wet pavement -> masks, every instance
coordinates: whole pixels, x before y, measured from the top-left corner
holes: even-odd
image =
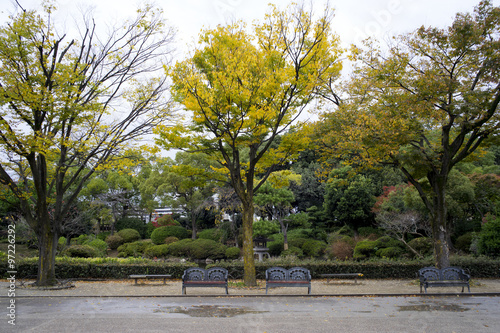
[[[9,325],[5,317],[0,324],[1,332],[197,332],[367,332],[500,332],[500,297],[476,296],[355,297],[325,296],[298,297],[294,296],[246,297],[204,297],[190,296],[186,297],[107,297],[103,298],[59,297],[24,297],[16,300],[16,326]],[[0,308],[7,309],[9,299],[1,298]]]
[[[201,332],[205,333],[246,332],[364,332],[500,332],[500,279],[474,279],[470,293],[462,293],[459,287],[432,288],[430,294],[420,294],[418,282],[414,280],[382,280],[360,279],[357,284],[347,280],[330,281],[312,280],[312,295],[307,295],[307,288],[277,288],[269,291],[269,295],[265,295],[265,282],[260,281],[258,286],[250,288],[241,288],[237,280],[231,282],[228,295],[224,295],[224,288],[188,288],[188,295],[181,295],[181,281],[172,279],[165,284],[160,281],[144,281],[136,286],[132,280],[92,281],[70,281],[71,289],[42,289],[30,287],[29,281],[18,281],[12,297],[8,296],[12,285],[6,280],[0,281],[0,308],[6,313],[0,317],[0,332]]]

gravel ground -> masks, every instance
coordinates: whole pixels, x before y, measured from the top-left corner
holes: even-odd
[[[140,280],[136,286],[133,280],[125,280],[85,281],[71,281],[70,283],[73,287],[65,289],[41,289],[31,286],[31,281],[16,281],[15,296],[86,296],[90,297],[109,296],[181,296],[181,280],[168,280],[164,285],[162,280]],[[311,294],[316,295],[406,295],[419,294],[420,290],[418,280],[379,280],[359,278],[356,284],[353,280],[331,280],[327,283],[326,279],[313,280]],[[476,294],[500,294],[500,279],[471,279],[471,293]],[[242,281],[229,281],[229,294],[234,296],[243,295],[265,295],[265,281],[259,279],[257,287],[242,287]],[[269,288],[269,295],[307,295],[307,288],[301,287]],[[200,295],[208,295],[221,296],[225,293],[223,288],[187,288],[187,295],[193,296]],[[429,293],[438,294],[461,293],[461,287],[454,287],[438,288],[429,288]],[[4,298],[11,287],[9,281],[0,279],[0,289],[5,291],[0,294]]]

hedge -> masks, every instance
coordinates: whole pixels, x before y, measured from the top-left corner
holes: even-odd
[[[60,258],[55,262],[56,278],[63,279],[125,279],[132,274],[171,274],[173,278],[180,279],[184,271],[190,267],[198,267],[193,263],[178,263],[162,262],[142,259],[136,263],[123,263],[119,261],[96,263],[91,260],[73,260],[66,258]],[[17,278],[29,278],[37,275],[38,266],[38,262],[37,258],[32,258],[19,260],[17,264]],[[5,260],[0,267],[4,272],[8,271]]]
[[[432,259],[424,260],[400,261],[387,260],[367,261],[329,261],[307,260],[291,262],[288,260],[279,261],[255,262],[256,273],[257,279],[265,279],[265,269],[275,266],[290,268],[298,266],[309,269],[313,279],[321,278],[320,274],[335,273],[362,273],[366,279],[416,279],[418,270],[427,266],[434,266]],[[450,259],[451,265],[461,267],[469,271],[472,278],[499,278],[500,260],[494,260],[486,258],[464,257],[454,257]],[[207,268],[216,266],[227,268],[232,279],[243,279],[243,263],[238,261],[236,262],[222,262],[215,264],[208,265]]]
[[[73,278],[116,279],[124,279],[133,274],[171,274],[173,278],[180,279],[185,269],[198,266],[193,263],[175,263],[155,261],[146,259],[118,259],[96,258],[91,259],[73,258],[56,258],[56,277],[63,279]],[[425,260],[399,261],[368,261],[364,262],[348,261],[332,261],[306,260],[293,262],[289,260],[274,260],[255,263],[257,279],[265,279],[265,269],[275,266],[289,268],[299,266],[309,269],[313,279],[321,278],[320,274],[329,273],[362,273],[366,279],[416,279],[416,274],[421,267],[433,266],[432,259]],[[454,257],[449,259],[452,265],[468,269],[472,278],[499,278],[500,259],[491,259],[483,257]],[[17,278],[24,278],[37,276],[38,258],[33,258],[17,260]],[[227,268],[231,279],[243,279],[243,261],[222,261],[215,264],[208,265],[207,268],[216,266]],[[7,272],[7,261],[0,262],[0,268],[3,272]]]

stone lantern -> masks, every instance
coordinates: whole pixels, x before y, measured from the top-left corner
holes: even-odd
[[[268,252],[269,250],[267,247],[267,242],[272,240],[262,236],[260,236],[253,239],[254,245],[254,249],[253,247],[254,252],[254,256],[257,255],[258,257],[259,262],[262,262],[265,255],[269,258],[270,258],[270,256]]]

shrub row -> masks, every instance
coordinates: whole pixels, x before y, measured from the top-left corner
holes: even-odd
[[[418,270],[427,266],[434,266],[433,262],[430,258],[425,260],[399,261],[367,261],[363,262],[351,261],[303,261],[291,262],[286,260],[269,262],[255,263],[257,279],[265,279],[265,269],[275,266],[290,268],[298,266],[309,269],[313,278],[321,278],[320,274],[335,273],[362,273],[366,279],[416,279]],[[451,265],[460,267],[469,271],[472,278],[499,278],[500,260],[494,260],[481,257],[477,258],[471,257],[455,257],[451,259]],[[231,278],[236,279],[243,279],[243,263],[238,261],[233,262],[225,262],[209,265],[207,267],[219,266],[228,269]]]
[[[61,260],[56,260],[56,277],[60,279],[125,279],[132,274],[171,274],[173,278],[180,279],[185,269],[198,266],[193,263],[177,263],[157,262],[150,260],[144,260],[143,262],[130,264],[117,262],[95,263],[81,259],[76,262]],[[17,278],[26,278],[36,276],[38,268],[38,261],[30,259],[20,260],[17,264]],[[0,267],[4,272],[8,271],[6,263],[2,262]]]

